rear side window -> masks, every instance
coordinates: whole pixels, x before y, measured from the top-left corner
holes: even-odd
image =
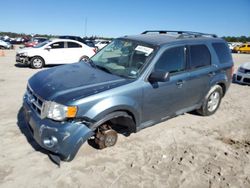
[[[211,56],[209,51],[206,45],[191,45],[190,48],[190,68],[193,69],[210,65],[211,63]]]
[[[79,44],[74,42],[69,42],[67,43],[68,45],[67,44],[68,48],[79,48],[83,47]]]
[[[231,61],[232,61],[231,56],[229,52],[229,50],[227,46],[226,47],[225,43],[213,43],[212,45],[215,50],[216,53],[220,63],[227,63]]]
[[[155,70],[160,71],[166,71],[171,73],[176,72],[178,72],[184,70],[185,66],[185,58],[184,47],[173,47],[175,48],[168,49],[164,52],[158,61],[155,66]]]

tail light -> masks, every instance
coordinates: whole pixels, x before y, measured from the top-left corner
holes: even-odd
[[[96,48],[93,48],[94,53],[98,52],[97,51]]]

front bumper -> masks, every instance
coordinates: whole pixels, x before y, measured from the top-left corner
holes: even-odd
[[[250,74],[248,73],[242,73],[238,71],[237,72],[235,75],[235,81],[242,84],[246,84],[250,85]]]
[[[23,56],[19,54],[16,54],[16,62],[19,63],[25,64],[29,64],[29,58],[27,56]]]
[[[24,96],[23,105],[25,119],[33,137],[40,146],[58,156],[63,160],[70,161],[74,158],[81,145],[95,133],[90,129],[83,123],[71,122],[57,122],[46,118],[42,120],[35,111],[31,107],[27,96]]]

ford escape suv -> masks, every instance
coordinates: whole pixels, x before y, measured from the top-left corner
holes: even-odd
[[[23,108],[27,125],[37,143],[48,151],[51,159],[60,164],[60,160],[71,161],[80,147],[87,140],[92,141],[97,147],[102,148],[113,146],[117,140],[117,133],[123,134],[127,136],[142,129],[187,112],[197,110],[202,116],[208,116],[216,112],[222,99],[229,87],[231,81],[233,62],[227,43],[215,35],[194,32],[178,31],[146,31],[138,35],[121,37],[114,40],[90,59],[86,58],[82,61],[74,64],[56,67],[41,71],[37,73],[29,79],[24,97]]]

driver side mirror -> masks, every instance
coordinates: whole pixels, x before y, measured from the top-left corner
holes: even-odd
[[[151,83],[158,82],[165,82],[169,80],[169,72],[159,71],[155,71],[151,73],[148,79],[150,83],[151,81]]]
[[[48,46],[43,49],[50,51],[48,50],[52,49],[51,46]]]

